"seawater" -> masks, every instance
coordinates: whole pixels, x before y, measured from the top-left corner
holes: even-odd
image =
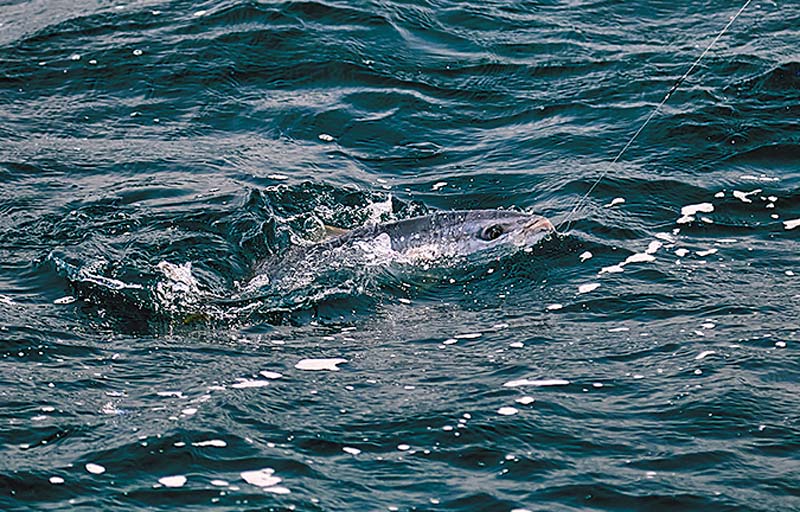
[[[608,163],[739,6],[724,2],[339,1],[82,2],[17,0],[0,6],[0,510],[461,510],[465,511],[800,510],[800,325],[800,192],[800,8],[796,2],[752,3],[617,164]],[[346,257],[286,268],[281,257],[323,236],[325,225],[349,228],[444,210],[511,207],[562,220],[600,174],[607,171],[566,234],[512,256],[417,266],[352,264]],[[266,260],[281,275],[252,275]]]

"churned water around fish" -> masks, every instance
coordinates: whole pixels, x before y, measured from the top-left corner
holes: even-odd
[[[589,197],[569,232],[509,253],[418,262],[358,260],[348,253],[303,260],[328,225],[347,229],[445,211],[501,208],[545,216],[558,223],[737,9],[727,2],[328,2],[16,1],[0,5],[0,510],[460,510],[465,511],[800,510],[800,250],[800,8],[796,2],[753,2]]]

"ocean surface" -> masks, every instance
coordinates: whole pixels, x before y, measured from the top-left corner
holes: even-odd
[[[0,0],[0,510],[427,511],[800,511],[800,3],[785,0],[751,2],[616,164],[613,159],[740,6],[726,1],[562,0],[206,1]],[[323,237],[326,225],[346,229],[441,211],[498,208],[521,210],[550,217],[562,232],[530,248],[501,256],[435,259],[421,264],[351,258],[347,253],[317,261],[287,258]],[[567,225],[567,215],[605,172]]]

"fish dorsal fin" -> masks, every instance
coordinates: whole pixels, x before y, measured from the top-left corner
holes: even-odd
[[[325,231],[325,238],[331,238],[339,236],[344,234],[348,232],[349,230],[325,224],[323,224]]]

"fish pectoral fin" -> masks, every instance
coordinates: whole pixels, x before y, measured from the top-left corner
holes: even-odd
[[[349,230],[325,224],[323,224],[325,231],[325,238],[330,238],[342,235],[348,232]]]

